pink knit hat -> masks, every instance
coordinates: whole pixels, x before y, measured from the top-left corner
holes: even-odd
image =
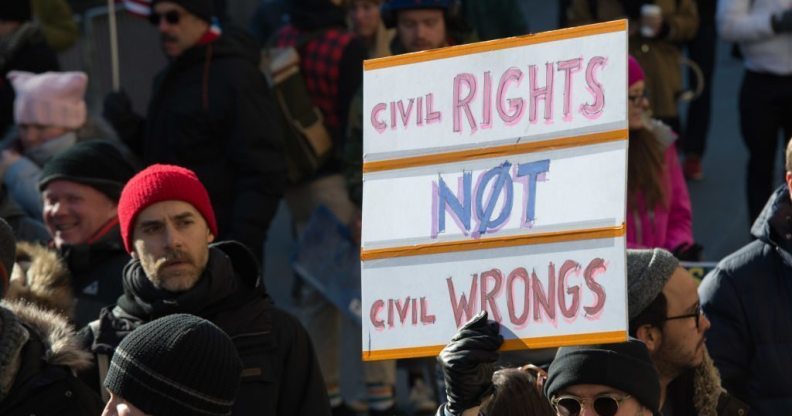
[[[642,68],[636,59],[632,56],[628,54],[628,87],[629,87],[636,83],[645,79],[645,74]]]
[[[77,129],[85,123],[87,114],[86,106],[84,98],[88,79],[86,74],[82,72],[48,72],[41,74],[19,71],[11,71],[8,75],[8,79],[12,82],[16,95],[14,106],[14,116],[17,124],[33,124],[62,127],[72,129]]]

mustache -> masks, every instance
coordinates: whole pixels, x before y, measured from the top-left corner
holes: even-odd
[[[157,269],[160,269],[173,263],[179,262],[183,262],[187,263],[194,264],[193,258],[189,253],[178,250],[173,250],[171,249],[166,252],[164,256],[157,261]]]

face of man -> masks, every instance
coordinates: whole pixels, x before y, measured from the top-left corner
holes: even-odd
[[[635,398],[620,390],[602,385],[584,384],[586,385],[576,385],[568,387],[560,392],[551,400],[558,416],[566,416],[574,413],[569,411],[570,409],[563,404],[571,405],[574,409],[575,406],[580,406],[578,414],[584,416],[603,414],[611,414],[614,416],[650,416],[653,414],[638,402]],[[605,406],[605,408],[610,410],[617,409],[615,413],[607,413],[609,412],[598,413],[595,407]],[[598,398],[602,402],[595,404]]]
[[[102,416],[149,416],[130,403],[110,392],[111,396],[102,413]]]
[[[352,28],[355,33],[363,38],[371,38],[375,36],[380,23],[381,17],[379,3],[373,0],[353,0],[348,9],[348,16],[352,24]]]
[[[648,346],[654,362],[660,374],[668,378],[674,378],[687,369],[697,367],[703,362],[705,351],[705,333],[710,327],[710,323],[704,314],[696,315],[700,305],[696,283],[692,276],[684,269],[679,266],[663,288],[667,303],[667,318],[682,317],[678,319],[669,319],[663,324],[660,342],[654,347]]]
[[[172,58],[178,57],[185,51],[196,45],[200,39],[209,28],[209,23],[188,12],[187,10],[177,4],[169,2],[159,2],[154,8],[153,12],[159,16],[159,21],[157,27],[160,34],[163,49],[166,55]]]
[[[49,183],[42,193],[44,222],[58,249],[65,244],[73,245],[87,243],[94,237],[101,228],[117,215],[115,202],[111,200],[104,194],[89,186],[66,180],[56,180]]]
[[[139,259],[144,272],[156,287],[173,292],[181,292],[191,289],[199,279],[206,266],[209,254],[208,245],[214,238],[204,218],[192,205],[186,202],[172,200],[153,204],[141,211],[136,218],[133,233],[134,258]]]
[[[415,52],[447,46],[447,39],[446,28],[443,10],[439,9],[412,9],[410,10],[400,10],[397,14],[397,33],[401,42],[405,47],[408,52]]]

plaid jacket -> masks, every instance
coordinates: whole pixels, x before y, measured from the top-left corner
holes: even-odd
[[[322,111],[328,129],[337,133],[342,126],[341,114],[345,114],[346,110],[339,108],[339,94],[340,64],[344,51],[353,38],[352,34],[342,28],[328,28],[318,35],[304,34],[292,25],[287,25],[280,30],[276,36],[275,47],[292,47],[296,46],[301,36],[314,36],[299,50],[301,70],[306,81],[306,85],[314,105]]]

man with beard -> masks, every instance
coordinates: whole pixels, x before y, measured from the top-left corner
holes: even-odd
[[[205,185],[211,197],[221,233],[218,237],[235,239],[249,247],[257,259],[261,259],[266,232],[275,213],[285,185],[286,165],[280,149],[281,131],[265,80],[258,68],[260,53],[255,41],[243,31],[229,25],[221,28],[218,16],[222,10],[216,10],[212,0],[153,0],[150,20],[160,33],[163,50],[171,62],[155,78],[152,96],[145,121],[133,113],[128,97],[122,93],[113,93],[106,99],[104,113],[128,145],[140,154],[145,164],[170,163],[191,168]]]
[[[745,415],[747,407],[743,403],[727,393],[720,385],[720,378],[708,353],[705,343],[705,334],[710,327],[710,321],[702,313],[694,278],[680,266],[678,260],[668,251],[657,249],[651,250],[627,250],[629,333],[644,342],[660,375],[662,414],[667,415]]]
[[[86,345],[98,358],[93,374],[83,374],[98,388],[107,373],[107,366],[118,345],[134,329],[157,318],[176,313],[188,313],[207,319],[219,327],[233,340],[243,364],[242,379],[232,414],[293,415],[330,415],[329,403],[313,347],[306,331],[292,316],[274,307],[263,285],[256,259],[243,245],[232,241],[212,244],[218,234],[218,226],[208,193],[194,172],[178,166],[157,164],[141,171],[126,184],[119,201],[118,214],[123,243],[133,259],[125,268],[123,276],[124,293],[115,305],[104,309],[97,320],[84,329],[81,334]]]
[[[395,26],[397,35],[391,46],[391,50],[396,54],[421,51],[449,46],[449,33],[448,28],[449,0],[441,0],[422,1],[418,0],[392,0],[384,5],[385,13],[384,17],[386,25]]]

